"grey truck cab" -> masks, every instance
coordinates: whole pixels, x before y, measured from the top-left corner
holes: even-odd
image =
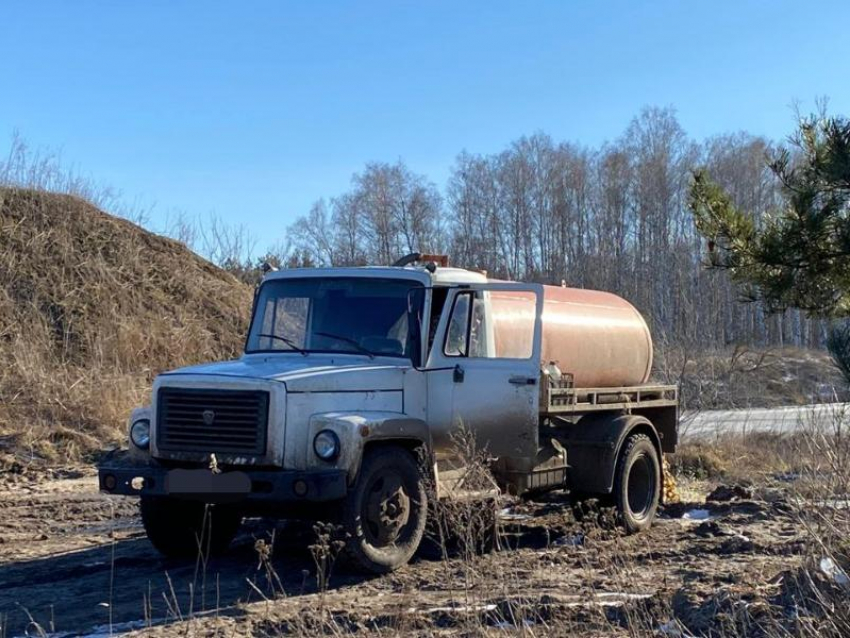
[[[166,372],[155,378],[150,406],[133,410],[129,426],[129,453],[124,461],[105,461],[98,470],[103,492],[140,497],[142,518],[149,540],[165,555],[225,550],[246,514],[292,518],[306,515],[339,523],[346,530],[346,551],[360,568],[381,573],[404,565],[416,551],[425,530],[429,499],[451,498],[457,476],[456,433],[464,428],[493,461],[493,471],[502,488],[515,493],[568,487],[577,493],[612,495],[630,532],[650,524],[661,495],[661,454],[676,447],[676,387],[650,385],[581,388],[563,362],[544,360],[545,286],[488,280],[483,273],[447,267],[445,258],[413,255],[394,267],[292,269],[267,274],[258,288],[244,353],[238,360],[203,364]]]

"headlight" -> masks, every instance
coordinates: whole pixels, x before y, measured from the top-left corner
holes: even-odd
[[[150,444],[150,421],[147,419],[140,419],[133,423],[130,429],[130,438],[135,446],[141,449],[148,449]]]
[[[338,436],[332,430],[322,430],[316,436],[313,443],[314,451],[319,458],[326,461],[332,461],[339,455],[340,449],[340,442]]]

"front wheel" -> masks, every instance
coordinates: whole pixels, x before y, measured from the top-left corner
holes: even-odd
[[[229,507],[220,505],[207,505],[201,502],[181,500],[169,497],[149,497],[142,497],[140,502],[141,518],[148,538],[157,550],[165,556],[187,558],[202,555],[219,555],[224,553],[237,533],[241,522],[241,515],[235,510]]]
[[[364,458],[357,480],[346,499],[343,512],[343,525],[348,535],[346,547],[347,554],[358,567],[369,572],[381,574],[391,572],[407,563],[415,553],[421,541],[425,528],[428,508],[425,482],[416,459],[408,450],[394,445],[369,451]]]
[[[661,469],[657,450],[649,437],[643,434],[634,434],[625,441],[618,460],[614,486],[614,496],[618,512],[622,520],[623,525],[628,533],[634,533],[647,529],[652,524],[659,504],[661,484]]]

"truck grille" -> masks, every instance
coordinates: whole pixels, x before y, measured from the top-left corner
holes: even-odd
[[[158,393],[157,414],[157,445],[160,450],[191,452],[212,452],[258,456],[265,454],[269,396],[268,392],[256,391],[212,390],[173,388],[161,388]]]

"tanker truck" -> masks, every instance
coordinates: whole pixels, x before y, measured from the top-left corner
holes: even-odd
[[[662,496],[663,454],[676,450],[678,430],[677,387],[649,384],[653,344],[644,318],[626,301],[610,293],[488,279],[485,273],[450,267],[445,256],[413,254],[388,267],[291,269],[267,272],[257,289],[243,355],[237,360],[192,366],[162,373],[154,381],[151,404],[133,411],[129,420],[129,452],[98,467],[101,491],[139,497],[143,525],[153,546],[167,556],[225,552],[245,516],[332,520],[345,531],[345,550],[357,568],[383,574],[404,565],[416,552],[426,528],[430,502],[470,496],[464,484],[465,456],[457,450],[461,431],[486,458],[499,490],[520,496],[547,490],[567,490],[572,498],[598,497],[612,502],[627,533],[639,532],[651,525]]]

